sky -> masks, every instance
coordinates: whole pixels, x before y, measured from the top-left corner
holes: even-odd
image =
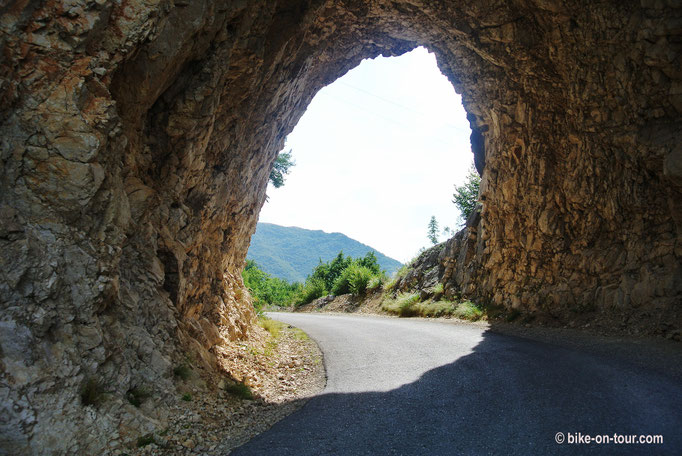
[[[431,216],[435,216],[440,227],[458,228],[459,212],[452,202],[455,185],[461,185],[473,160],[469,138],[471,132],[460,97],[437,66],[435,56],[422,47],[401,56],[367,60],[317,93],[292,133],[287,137],[285,150],[291,149],[295,163],[282,188],[267,187],[268,200],[261,211],[259,221],[288,226],[342,233],[402,262],[410,261],[423,247],[428,247],[427,226]]]

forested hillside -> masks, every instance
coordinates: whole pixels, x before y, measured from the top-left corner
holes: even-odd
[[[258,223],[256,232],[252,238],[247,258],[253,260],[266,272],[275,277],[281,278],[291,282],[303,282],[308,274],[319,264],[320,259],[325,262],[333,259],[341,250],[346,256],[361,257],[370,251],[374,251],[380,266],[390,275],[400,267],[401,263],[380,253],[371,247],[352,239],[341,233],[328,233],[318,230],[309,230],[296,227],[287,227],[266,223]]]

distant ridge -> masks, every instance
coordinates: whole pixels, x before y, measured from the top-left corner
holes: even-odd
[[[293,282],[303,282],[315,266],[319,264],[320,259],[325,262],[331,260],[342,250],[345,256],[360,257],[370,251],[374,251],[380,265],[390,275],[402,266],[400,262],[381,253],[369,246],[352,239],[341,233],[329,233],[319,230],[310,230],[297,227],[286,227],[268,223],[258,223],[256,232],[252,238],[247,258],[253,260],[266,272],[273,276]]]

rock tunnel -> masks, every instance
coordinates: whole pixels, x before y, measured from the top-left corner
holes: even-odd
[[[637,318],[653,333],[681,323],[682,305],[682,14],[679,0],[606,1],[504,0],[434,2],[418,0],[138,1],[8,1],[0,2],[2,51],[0,97],[1,176],[0,185],[0,275],[3,417],[0,423],[5,445],[20,452],[81,442],[84,448],[97,449],[105,443],[82,437],[88,424],[106,430],[123,420],[139,421],[112,407],[98,422],[87,424],[75,399],[84,380],[96,374],[116,391],[127,391],[139,378],[170,388],[169,370],[181,350],[193,350],[210,366],[214,345],[248,337],[253,314],[239,274],[263,203],[270,166],[314,94],[366,58],[401,54],[422,45],[436,54],[439,66],[461,96],[472,127],[472,146],[482,181],[480,215],[447,247],[446,276],[449,285],[476,299],[526,312],[545,312],[560,320],[577,311],[612,316],[625,325]]]

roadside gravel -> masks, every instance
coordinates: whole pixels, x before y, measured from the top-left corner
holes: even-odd
[[[289,325],[282,325],[277,338],[272,337],[263,329],[257,327],[257,334],[250,343],[221,348],[218,356],[224,368],[234,378],[248,384],[253,394],[254,400],[241,398],[226,391],[224,379],[191,378],[182,382],[177,403],[171,406],[168,427],[157,433],[146,436],[147,441],[145,445],[132,451],[123,451],[118,454],[143,455],[225,455],[254,436],[267,430],[275,423],[303,406],[309,398],[322,390],[326,381],[322,355],[316,343],[301,331]],[[218,388],[207,388],[210,383],[218,384]]]

